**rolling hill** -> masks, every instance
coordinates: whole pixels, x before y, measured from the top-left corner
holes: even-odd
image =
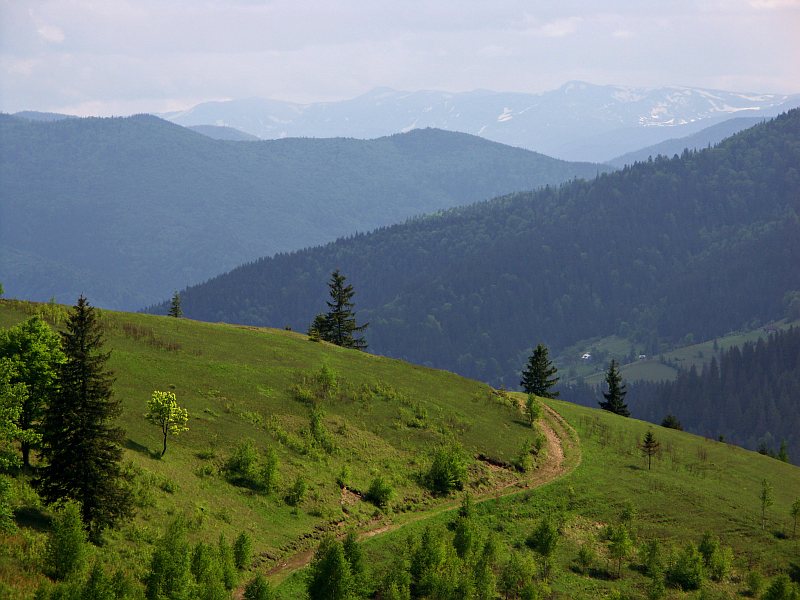
[[[518,374],[532,346],[545,342],[554,354],[580,340],[617,334],[637,353],[655,354],[693,340],[704,340],[785,316],[787,293],[800,288],[800,221],[797,216],[800,154],[800,110],[739,133],[713,149],[642,163],[597,178],[536,192],[517,194],[342,240],[327,246],[259,260],[183,292],[184,313],[198,319],[306,329],[324,305],[327,276],[337,267],[350,278],[361,319],[371,323],[367,338],[375,351],[511,387],[518,385]]]
[[[215,140],[154,117],[68,119],[40,122],[0,114],[0,279],[9,295],[36,300],[58,299],[71,302],[82,292],[102,307],[139,309],[186,285],[195,283],[263,255],[294,250],[407,219],[412,216],[481,200],[501,193],[534,188],[579,177],[592,177],[608,167],[567,163],[472,136],[435,130],[425,130],[368,141],[345,139],[292,139],[246,143]]]
[[[548,401],[540,426],[547,434],[547,454],[538,455],[535,468],[523,475],[504,465],[535,435],[518,410],[520,395],[502,393],[452,374],[312,341],[292,332],[102,311],[117,394],[124,404],[120,422],[127,432],[125,457],[134,480],[136,509],[132,519],[106,535],[105,544],[89,553],[109,574],[117,572],[137,590],[146,576],[154,546],[170,522],[183,515],[191,543],[215,543],[220,533],[229,540],[244,530],[253,541],[254,557],[238,580],[244,582],[257,572],[268,573],[281,598],[304,598],[305,574],[300,571],[323,534],[352,528],[365,534],[362,547],[373,574],[365,586],[381,586],[382,575],[411,550],[410,540],[428,526],[447,544],[461,496],[435,497],[425,490],[420,475],[430,466],[430,450],[443,441],[458,439],[470,456],[467,489],[472,494],[477,536],[493,533],[498,553],[493,569],[499,574],[511,553],[531,553],[524,540],[547,515],[561,523],[548,586],[565,598],[593,598],[616,592],[641,598],[650,584],[642,566],[643,553],[630,553],[618,580],[609,566],[605,529],[627,522],[638,549],[655,540],[661,543],[667,567],[687,542],[698,544],[705,530],[734,550],[728,573],[720,582],[708,580],[703,589],[728,594],[740,591],[750,570],[768,578],[794,568],[797,541],[791,537],[790,506],[800,490],[800,469],[770,458],[683,432],[654,428],[662,449],[648,471],[637,446],[650,424],[558,401]],[[14,473],[13,502],[18,530],[0,533],[0,593],[19,599],[31,598],[39,583],[51,509],[39,503],[24,474]],[[237,447],[249,437],[262,454],[270,447],[277,453],[280,482],[276,491],[266,494],[229,482],[224,466]],[[142,416],[152,389],[172,390],[190,413],[189,431],[172,438],[163,459],[159,431]],[[38,312],[54,325],[64,320],[65,307],[1,300],[0,327],[10,327]],[[323,393],[315,382],[324,364],[336,384],[333,392],[315,397],[331,449],[318,445],[309,428],[310,407],[300,387]],[[360,495],[379,474],[395,488],[390,510],[379,511]],[[301,475],[309,489],[297,506],[290,506],[282,499]],[[758,493],[763,480],[774,486],[763,529]],[[588,569],[576,568],[576,557],[583,546],[592,550]],[[347,489],[340,488],[336,478],[346,478]]]

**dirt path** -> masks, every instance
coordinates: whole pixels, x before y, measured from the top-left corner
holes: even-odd
[[[580,462],[580,450],[577,434],[556,411],[542,403],[548,418],[539,420],[539,426],[547,441],[547,462],[532,472],[528,477],[514,481],[475,496],[473,501],[477,504],[485,501],[515,494],[543,485],[554,480],[575,468]],[[391,532],[410,524],[419,522],[456,509],[460,504],[460,499],[455,500],[451,499],[430,510],[422,512],[402,521],[388,524],[384,523],[359,533],[359,539],[365,539]],[[316,548],[310,548],[280,561],[268,570],[267,574],[273,582],[279,582],[293,572],[306,566],[312,559]],[[570,452],[569,460],[565,461],[567,448]],[[241,598],[241,590],[237,590],[236,598]]]

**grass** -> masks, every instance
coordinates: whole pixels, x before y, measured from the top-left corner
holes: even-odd
[[[108,535],[106,545],[95,554],[108,565],[124,565],[129,574],[140,579],[148,567],[150,546],[177,513],[189,516],[192,540],[214,541],[221,532],[231,541],[242,529],[249,532],[255,547],[253,570],[267,571],[278,561],[313,547],[324,530],[403,525],[363,542],[374,573],[400,552],[408,535],[430,525],[444,528],[459,500],[433,498],[420,483],[431,447],[454,436],[473,457],[480,453],[508,463],[531,433],[516,407],[522,395],[504,394],[452,374],[311,341],[298,333],[103,311],[117,396],[124,405],[122,424],[127,431],[125,458],[136,475],[138,508],[133,519]],[[581,442],[566,446],[566,460],[573,472],[535,489],[509,488],[505,497],[492,490],[515,481],[515,475],[473,459],[470,468],[470,490],[483,501],[476,508],[484,529],[495,532],[506,550],[524,547],[524,539],[546,513],[566,514],[551,585],[562,598],[597,598],[618,590],[628,597],[643,597],[647,581],[634,557],[624,565],[622,580],[608,578],[607,550],[599,535],[606,525],[616,523],[628,505],[636,515],[632,526],[638,545],[653,538],[678,546],[700,539],[704,530],[713,532],[735,552],[734,576],[713,588],[720,593],[741,593],[747,572],[753,568],[768,576],[797,565],[800,545],[790,534],[789,506],[800,494],[800,468],[733,446],[560,401],[546,401],[573,426]],[[41,580],[40,561],[48,527],[48,509],[39,504],[22,476],[15,480],[19,530],[0,544],[0,594],[29,599]],[[250,437],[262,451],[269,445],[279,453],[281,483],[277,492],[267,496],[228,483],[220,469],[238,442]],[[146,400],[154,389],[171,390],[190,412],[189,433],[170,439],[167,454],[160,460],[160,431],[144,419]],[[323,422],[335,450],[329,453],[310,442],[308,404],[298,399],[298,384],[308,394],[318,393],[322,366],[335,375],[339,389],[317,403],[326,413]],[[365,492],[375,475],[387,476],[395,490],[393,507],[385,513],[351,495],[347,504],[335,479],[346,465],[350,472],[349,487]],[[36,312],[44,312],[53,323],[63,322],[65,308],[0,300],[0,327],[12,326]],[[636,444],[651,426],[662,449],[649,472]],[[758,494],[763,478],[774,485],[774,503],[768,510],[768,528],[761,530]],[[298,508],[289,507],[282,498],[299,474],[309,482],[309,493]],[[574,570],[579,547],[589,543],[598,554],[592,577]],[[278,588],[283,599],[302,596],[304,572],[296,570]],[[672,597],[688,597],[673,590]]]
[[[601,598],[617,592],[628,598],[644,598],[649,580],[642,572],[636,553],[624,563],[620,580],[612,577],[606,544],[600,539],[606,525],[619,523],[624,512],[633,509],[632,527],[637,547],[655,538],[666,547],[682,548],[689,540],[697,544],[706,530],[720,537],[721,542],[734,550],[734,563],[731,575],[721,583],[707,582],[706,590],[728,598],[742,594],[748,572],[755,569],[767,577],[799,568],[800,540],[791,538],[790,504],[800,496],[800,468],[740,448],[566,402],[546,401],[574,427],[580,437],[581,462],[574,471],[541,487],[476,505],[482,528],[498,536],[505,551],[524,548],[524,541],[543,516],[553,514],[566,516],[550,584],[559,597],[581,599]],[[443,536],[453,536],[444,526],[453,519],[452,512],[414,523],[398,531],[366,540],[363,545],[375,572],[379,573],[405,548],[407,536],[427,526],[438,527]],[[650,471],[636,446],[648,429],[652,429],[662,448]],[[774,486],[774,504],[767,510],[767,528],[761,529],[759,494],[763,478]],[[597,554],[590,575],[579,572],[576,560],[581,546],[590,545]],[[295,598],[302,588],[303,574],[297,573],[279,588],[281,599]],[[692,598],[698,594],[669,590],[669,598]]]
[[[390,515],[427,510],[443,502],[428,493],[420,481],[429,463],[429,452],[439,443],[455,437],[471,457],[480,454],[509,463],[532,431],[522,420],[514,402],[485,385],[451,374],[310,340],[295,332],[199,322],[155,316],[101,311],[111,358],[108,365],[115,375],[115,395],[123,404],[121,423],[126,431],[125,459],[136,474],[139,507],[135,518],[111,534],[102,554],[108,564],[126,564],[134,577],[140,577],[148,566],[149,546],[177,513],[187,514],[194,525],[193,539],[215,540],[221,531],[229,540],[245,529],[255,541],[256,565],[265,566],[314,544],[324,530],[349,525],[360,527],[388,517],[366,502],[344,503],[336,478],[346,465],[350,472],[348,488],[365,492],[375,475],[387,476],[396,493]],[[241,440],[251,438],[262,452],[269,446],[278,452],[280,480],[279,491],[267,496],[230,484],[220,471],[226,459]],[[173,391],[190,416],[189,431],[169,440],[166,455],[160,460],[160,430],[145,420],[146,402],[153,390]],[[298,385],[314,394],[323,364],[338,382],[338,390],[318,402],[333,451],[328,452],[312,442],[308,433],[310,406],[298,398]],[[64,321],[65,307],[5,300],[0,301],[0,327],[9,327],[39,312],[57,326]],[[470,464],[470,480],[478,491],[502,484],[516,477],[505,470],[500,472],[475,459]],[[25,555],[0,549],[0,583],[11,585],[26,572]],[[282,498],[299,475],[308,482],[308,493],[298,509],[288,506]],[[44,534],[22,525],[8,548],[33,535],[41,544]]]

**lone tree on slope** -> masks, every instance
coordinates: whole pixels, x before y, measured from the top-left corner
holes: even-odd
[[[616,361],[612,358],[605,380],[608,387],[608,392],[602,392],[605,400],[598,403],[602,409],[609,411],[622,416],[629,417],[630,413],[627,406],[624,402],[624,398],[627,393],[626,386],[623,382],[617,366]]]
[[[181,300],[179,292],[175,291],[171,299],[170,304],[170,308],[168,312],[168,316],[176,318],[181,318],[182,316]]]
[[[167,449],[167,437],[169,433],[175,436],[190,429],[186,426],[189,417],[188,410],[181,407],[177,404],[176,395],[172,392],[156,391],[153,392],[151,397],[147,404],[148,411],[145,416],[147,420],[156,425],[161,429],[163,436],[163,447],[161,455],[163,457]]]
[[[123,482],[125,478],[121,468],[123,430],[110,422],[121,413],[120,403],[112,398],[113,373],[105,370],[109,354],[102,352],[103,332],[94,309],[82,295],[68,317],[66,331],[61,334],[65,361],[59,367],[57,392],[52,396],[43,416],[42,427],[42,456],[47,464],[42,471],[39,485],[43,498],[50,503],[63,499],[80,501],[83,521],[93,541],[97,541],[103,529],[113,524],[126,513],[130,503],[130,494]]]
[[[643,439],[642,443],[639,445],[642,452],[648,459],[648,470],[651,470],[651,465],[652,457],[658,453],[661,444],[656,440],[652,430],[648,430]]]
[[[328,286],[331,300],[326,302],[329,310],[325,315],[318,315],[312,325],[321,339],[342,347],[363,350],[367,349],[367,341],[357,335],[368,327],[368,323],[357,326],[352,298],[354,294],[353,285],[345,285],[346,277],[337,270],[332,273]]]
[[[552,377],[557,373],[557,369],[549,359],[547,347],[539,343],[531,355],[525,368],[522,373],[522,378],[520,384],[526,393],[547,398],[557,398],[559,393],[550,391],[553,386],[559,381],[559,377]]]

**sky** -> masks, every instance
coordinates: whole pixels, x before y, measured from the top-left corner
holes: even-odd
[[[38,110],[83,115],[121,115],[184,109],[206,100],[258,97],[306,103],[351,98],[382,86],[411,91],[425,89],[456,92],[483,89],[498,91],[539,92],[554,89],[571,80],[639,87],[674,85],[760,93],[800,93],[800,0],[606,0],[599,2],[564,0],[549,2],[526,0],[407,0],[392,2],[377,0],[228,0],[0,0],[0,111]]]

